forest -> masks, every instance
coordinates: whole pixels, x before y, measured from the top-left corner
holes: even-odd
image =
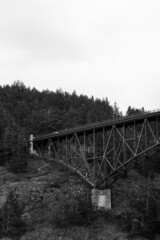
[[[16,81],[11,85],[0,86],[0,154],[1,188],[4,190],[9,183],[9,192],[4,206],[0,208],[0,236],[19,236],[19,238],[24,234],[33,234],[33,238],[30,237],[25,239],[35,239],[36,230],[40,234],[41,228],[44,228],[44,224],[48,223],[47,227],[53,230],[52,226],[59,225],[66,226],[81,225],[89,224],[87,230],[90,237],[84,239],[101,239],[96,237],[97,232],[93,233],[94,224],[98,224],[99,218],[103,216],[103,222],[99,236],[108,234],[108,237],[103,239],[120,239],[122,238],[115,238],[121,234],[128,237],[122,239],[137,239],[132,237],[137,233],[150,239],[154,239],[155,233],[159,234],[159,207],[160,192],[159,188],[160,176],[159,159],[158,154],[151,159],[146,160],[144,164],[113,185],[112,190],[112,194],[113,212],[107,213],[96,213],[92,211],[84,196],[88,199],[84,184],[77,185],[80,180],[59,166],[51,168],[51,163],[46,163],[44,159],[39,159],[35,157],[29,157],[28,152],[29,146],[28,144],[29,134],[44,134],[98,121],[122,117],[123,115],[117,104],[111,105],[107,97],[103,99],[96,99],[82,94],[78,96],[75,90],[72,94],[59,89],[55,92],[48,90],[40,91],[34,88],[26,87],[24,82]],[[124,116],[132,115],[145,112],[144,108],[139,109],[129,106]],[[29,217],[35,224],[25,223],[20,217],[27,213]],[[76,228],[76,232],[80,238],[82,234],[80,228]],[[24,208],[28,204],[31,208],[29,211]],[[112,231],[112,227],[117,229],[117,225],[121,229]],[[63,238],[66,239],[77,239],[77,235],[72,238]],[[79,193],[78,185],[83,191]],[[49,207],[53,200],[54,206]],[[40,202],[37,205],[37,196]],[[77,218],[77,223],[72,221]],[[22,190],[25,184],[26,190]],[[12,184],[17,187],[12,188]],[[72,200],[73,192],[75,195]],[[42,226],[37,225],[41,222]],[[87,190],[90,195],[90,189]],[[45,211],[41,213],[40,209]],[[129,238],[127,233],[131,234]],[[37,183],[34,182],[36,177]],[[15,195],[17,191],[19,195]],[[23,196],[26,192],[27,196]],[[106,229],[106,221],[108,221]],[[25,201],[29,199],[27,203]]]
[[[49,90],[40,91],[35,88],[26,87],[24,83],[18,80],[13,82],[13,84],[9,85],[0,86],[0,144],[0,161],[2,165],[12,159],[15,166],[15,159],[20,159],[20,155],[27,151],[28,149],[27,143],[29,139],[29,134],[45,134],[59,130],[67,129],[81,125],[123,116],[123,115],[115,101],[113,107],[109,102],[108,98],[100,99],[86,96],[82,94],[78,96],[74,90],[73,93],[64,92],[62,89],[58,89],[54,92]],[[126,112],[126,115],[134,114],[144,112],[144,108],[139,109],[129,106]]]
[[[16,131],[20,133],[31,134],[29,133],[37,134],[41,134],[58,130],[77,126],[98,121],[105,120],[117,117],[122,116],[122,113],[116,103],[116,101],[112,107],[107,97],[103,99],[94,98],[93,96],[89,98],[88,96],[82,94],[78,96],[75,91],[71,94],[62,90],[63,89],[58,89],[54,92],[49,90],[40,91],[34,88],[26,87],[24,83],[19,81],[15,81],[11,86],[9,85],[0,86],[0,113],[1,121],[0,125],[1,137],[3,136],[7,137],[8,132],[10,134]],[[140,109],[136,109],[133,107],[129,106],[127,110],[126,115],[139,113],[139,112],[144,111],[144,108]]]

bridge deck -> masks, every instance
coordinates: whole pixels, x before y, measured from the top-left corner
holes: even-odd
[[[38,155],[57,160],[79,174],[83,179],[94,187],[103,187],[110,184],[131,169],[138,165],[148,157],[152,156],[154,154],[159,150],[160,142],[160,110],[128,116],[94,123],[50,133],[43,135],[39,135],[34,137],[33,141],[30,141],[33,148]]]

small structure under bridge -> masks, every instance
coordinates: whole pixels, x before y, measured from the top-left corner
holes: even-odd
[[[31,145],[31,153],[36,152],[39,156],[43,156],[58,161],[74,171],[88,183],[93,187],[93,204],[97,204],[97,201],[103,202],[106,201],[106,203],[99,203],[110,208],[110,194],[109,190],[104,191],[106,196],[105,198],[101,196],[101,199],[97,200],[100,193],[102,193],[101,189],[108,189],[113,182],[118,179],[128,171],[146,159],[146,157],[150,157],[158,151],[160,143],[160,110],[157,111],[128,116],[81,126],[47,134],[31,137],[30,141]]]

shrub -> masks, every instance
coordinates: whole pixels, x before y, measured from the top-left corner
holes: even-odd
[[[8,162],[7,165],[7,169],[11,171],[11,172],[18,173],[23,173],[27,171],[28,163],[27,159],[28,155],[23,151],[19,151],[21,152],[14,152],[12,156]]]
[[[22,220],[21,217],[23,213],[23,207],[18,201],[18,199],[13,190],[12,190],[8,193],[6,201],[2,208],[0,210],[0,214],[1,218],[0,221],[0,225],[1,235],[4,236],[8,236],[13,238],[19,236],[21,236],[25,231],[25,224]]]
[[[91,223],[94,218],[93,216],[94,212],[93,212],[90,204],[80,196],[75,199],[62,199],[55,208],[52,213],[52,221],[56,226],[60,227],[68,225],[86,225]]]

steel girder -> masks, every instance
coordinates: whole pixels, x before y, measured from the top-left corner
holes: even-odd
[[[79,130],[76,132],[66,132],[63,134],[50,136],[33,140],[34,149],[38,152],[38,155],[57,160],[58,161],[76,172],[88,183],[95,188],[103,188],[110,185],[116,179],[120,177],[129,170],[133,168],[138,164],[145,160],[146,157],[154,154],[158,149],[160,142],[160,115],[155,115],[142,118],[122,122],[122,121],[104,125],[87,129]]]

